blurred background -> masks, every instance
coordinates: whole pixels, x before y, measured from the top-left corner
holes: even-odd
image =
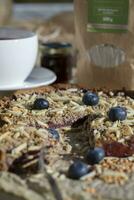
[[[16,0],[14,1],[20,3],[24,2],[28,3],[29,2],[33,2],[37,3],[42,2],[51,2],[49,3],[54,2],[61,2],[59,3],[66,2],[71,2],[74,0]]]
[[[39,39],[40,44],[42,44],[50,42],[57,42],[61,43],[62,42],[71,44],[73,49],[74,45],[75,47],[74,40],[74,17],[73,0],[0,0],[0,25],[3,26],[7,26],[21,28],[37,32]],[[73,50],[67,44],[66,50],[71,52]],[[70,63],[70,60],[65,60],[63,64],[66,63]],[[38,63],[40,64],[40,60],[41,54],[38,59]],[[70,58],[70,53],[67,58],[67,55],[65,59]],[[61,48],[60,51],[61,53]],[[40,54],[42,53],[41,51]]]

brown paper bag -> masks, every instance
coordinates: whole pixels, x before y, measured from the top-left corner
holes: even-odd
[[[74,0],[75,8],[75,16],[76,38],[76,44],[79,51],[78,68],[78,75],[77,73],[78,83],[79,83],[85,86],[99,88],[104,87],[112,89],[120,89],[124,88],[134,90],[134,0],[120,0],[128,2],[129,7],[128,24],[127,28],[127,24],[118,26],[118,24],[114,27],[124,30],[119,30],[116,32],[112,31],[106,32],[104,28],[113,28],[113,25],[107,26],[107,23],[103,24],[101,32],[98,28],[97,32],[92,29],[100,27],[100,24],[90,23],[88,16],[90,15],[91,10],[90,6],[92,6],[91,3],[95,0]],[[102,4],[97,12],[102,12]],[[112,19],[105,16],[105,20]],[[87,30],[87,27],[91,28],[91,30]],[[119,9],[122,9],[121,5]],[[106,9],[105,12],[104,14],[106,15]],[[124,10],[119,10],[122,12]],[[126,13],[121,13],[124,15]],[[115,12],[118,10],[114,10]],[[118,17],[118,19],[122,19]],[[97,19],[100,20],[100,18]]]

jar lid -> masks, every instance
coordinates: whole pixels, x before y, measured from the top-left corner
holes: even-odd
[[[65,54],[70,52],[72,48],[72,44],[63,42],[49,42],[47,43],[42,43],[41,45],[44,52],[44,53],[53,54]]]
[[[71,48],[72,46],[72,44],[63,42],[50,42],[46,43],[42,43],[42,45],[48,48],[58,49],[65,48]]]

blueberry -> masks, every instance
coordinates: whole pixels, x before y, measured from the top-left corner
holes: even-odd
[[[95,147],[97,148],[91,149],[89,150],[87,154],[87,157],[86,158],[88,163],[92,165],[97,164],[102,160],[103,160],[103,159],[105,156],[105,152],[103,148]]]
[[[72,179],[78,179],[83,176],[87,174],[88,174],[89,170],[89,169],[88,165],[80,161],[75,161],[69,168],[68,173],[68,177]]]
[[[38,110],[47,109],[49,108],[49,102],[46,100],[42,98],[37,98],[39,99],[36,99],[33,105],[33,108]]]
[[[49,128],[48,130],[51,135],[52,138],[56,140],[59,140],[60,137],[58,131],[57,130],[53,128]]]
[[[118,106],[116,107],[111,108],[108,114],[109,119],[113,122],[118,121],[116,120],[121,121],[122,121],[126,119],[127,115],[127,112],[125,108]]]
[[[85,105],[90,106],[94,106],[98,104],[99,102],[99,98],[97,94],[95,93],[89,92],[89,91],[85,93],[82,100]]]

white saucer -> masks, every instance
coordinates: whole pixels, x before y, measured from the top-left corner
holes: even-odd
[[[39,67],[34,68],[33,70],[27,79],[26,79],[22,85],[8,86],[10,85],[6,86],[0,86],[0,91],[10,91],[22,89],[27,89],[34,88],[42,86],[45,86],[51,84],[56,81],[56,77],[55,73],[48,69]]]

